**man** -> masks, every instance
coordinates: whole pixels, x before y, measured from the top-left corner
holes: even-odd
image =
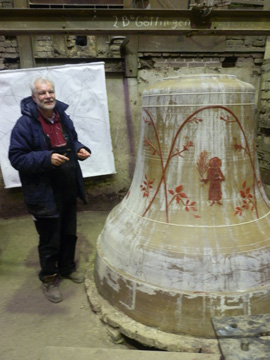
[[[22,115],[18,120],[12,131],[9,152],[9,158],[13,167],[19,171],[25,203],[28,210],[33,216],[35,225],[39,236],[39,242],[38,249],[41,269],[39,275],[45,296],[51,301],[56,303],[62,301],[62,295],[59,288],[60,277],[67,278],[77,283],[83,282],[85,277],[76,270],[75,258],[76,234],[76,199],[78,195],[86,203],[81,171],[78,161],[87,159],[92,152],[78,141],[77,134],[70,118],[65,112],[68,106],[55,98],[54,84],[49,78],[39,77],[32,80],[30,87],[33,95],[25,98],[21,102],[21,111]]]

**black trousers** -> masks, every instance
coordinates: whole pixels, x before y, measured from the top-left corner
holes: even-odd
[[[75,271],[76,265],[74,260],[75,256],[75,250],[77,237],[76,234],[76,200],[72,199],[67,199],[63,196],[59,196],[56,202],[59,214],[59,218],[36,218],[34,222],[39,236],[39,243],[38,248],[41,270],[39,274],[39,279],[42,281],[46,281],[51,275],[58,274],[62,276],[66,276]]]

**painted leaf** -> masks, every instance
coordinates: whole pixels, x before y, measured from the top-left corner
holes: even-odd
[[[174,191],[172,190],[168,190],[171,195],[174,195]]]
[[[245,198],[246,197],[245,192],[241,190],[240,193],[243,198]]]
[[[180,196],[183,198],[187,198],[187,195],[186,194],[182,192],[181,194],[180,192]]]
[[[183,187],[184,186],[180,185],[176,187],[175,190],[178,194],[179,193],[182,191]]]

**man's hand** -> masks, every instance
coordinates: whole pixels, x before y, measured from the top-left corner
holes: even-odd
[[[56,153],[52,153],[51,158],[51,163],[55,166],[59,166],[66,162],[67,161],[69,161],[69,158],[63,155]]]
[[[78,158],[81,160],[88,159],[86,158],[90,157],[91,154],[85,149],[83,148],[81,148],[77,153]]]

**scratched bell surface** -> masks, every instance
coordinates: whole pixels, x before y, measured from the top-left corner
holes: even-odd
[[[210,321],[211,317],[270,313],[270,233],[269,202],[262,187],[257,159],[255,141],[255,92],[253,86],[230,75],[192,75],[166,79],[147,88],[143,93],[141,133],[134,176],[129,191],[121,203],[112,210],[98,239],[95,267],[95,282],[99,292],[109,303],[140,323],[171,333],[187,334],[207,338],[215,337]]]

